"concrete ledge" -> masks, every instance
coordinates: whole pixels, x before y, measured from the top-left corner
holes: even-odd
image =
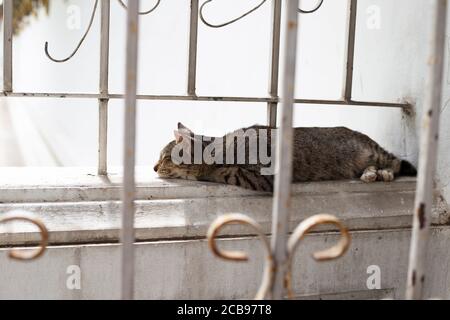
[[[119,201],[121,197],[122,174],[117,170],[111,169],[113,173],[104,177],[96,175],[95,169],[83,168],[72,169],[68,168],[0,168],[0,203],[53,202],[104,201]],[[270,194],[251,191],[236,187],[212,183],[181,180],[163,180],[156,177],[151,168],[139,167],[136,174],[137,192],[137,200],[156,200],[222,197],[271,196]],[[357,180],[347,181],[337,181],[315,182],[298,184],[293,186],[293,194],[337,193],[346,192],[358,193],[410,191],[415,191],[415,178],[403,178],[391,183],[382,183],[366,184]]]
[[[23,210],[32,212],[44,222],[50,231],[50,243],[55,245],[118,242],[121,222],[120,189],[121,178],[119,174],[111,175],[109,181],[92,174],[81,173],[80,169],[25,170],[13,169],[1,178],[0,198],[4,203],[0,205],[0,215],[13,210]],[[272,195],[265,193],[260,193],[225,185],[177,180],[164,181],[138,172],[138,200],[136,204],[136,241],[172,240],[204,238],[208,228],[213,220],[220,215],[228,213],[244,213],[259,222],[266,233],[270,233],[272,221]],[[415,188],[415,179],[404,178],[391,183],[380,183],[367,184],[357,181],[340,181],[305,183],[294,185],[290,230],[292,230],[305,218],[318,213],[327,213],[336,215],[352,230],[378,230],[411,227]],[[29,246],[38,243],[39,235],[33,227],[24,223],[0,226],[0,246],[21,245]],[[446,225],[449,221],[448,213],[437,204],[434,209],[433,225]],[[232,226],[223,231],[225,237],[249,235],[249,230],[240,226]],[[332,231],[327,225],[316,230],[320,232]],[[31,179],[25,178],[28,173]]]
[[[94,243],[110,243],[118,241],[121,222],[120,197],[120,176],[116,175],[107,183],[97,176],[86,175],[72,176],[77,182],[47,175],[45,179],[34,176],[28,183],[17,186],[6,183],[0,193],[1,197],[6,200],[5,192],[15,200],[0,205],[0,214],[13,210],[25,210],[33,212],[46,224],[50,231],[50,242],[55,245]],[[138,241],[201,239],[205,237],[206,231],[213,220],[220,215],[237,212],[247,214],[261,224],[267,234],[270,234],[272,219],[272,199],[271,195],[218,184],[183,181],[163,181],[146,176],[138,175],[139,199],[136,204],[136,237]],[[372,230],[411,228],[415,183],[415,179],[400,179],[392,183],[381,183],[367,184],[357,181],[341,181],[294,184],[293,211],[291,217],[291,230],[306,217],[320,213],[328,213],[336,215],[352,230]],[[0,242],[2,246],[17,245],[35,245],[38,241],[38,235],[33,227],[22,223],[0,227]],[[438,202],[434,209],[432,224],[437,225],[446,225],[449,221],[448,213],[440,208]],[[238,226],[232,226],[223,231],[226,237],[249,235],[248,229]],[[319,232],[332,231],[328,226],[317,229]],[[27,202],[38,197],[43,197],[40,202]],[[70,185],[62,185],[61,181],[69,181]],[[80,200],[68,202],[73,197]],[[43,202],[50,199],[54,202]]]

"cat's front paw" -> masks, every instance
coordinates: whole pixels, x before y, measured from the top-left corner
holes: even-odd
[[[376,167],[372,166],[371,166],[367,168],[366,169],[360,178],[363,182],[369,183],[374,182],[377,180],[378,176],[378,171]]]
[[[378,170],[377,174],[378,176],[378,180],[386,182],[390,182],[394,180],[395,179],[394,175],[394,171],[391,169],[381,169],[383,170]]]

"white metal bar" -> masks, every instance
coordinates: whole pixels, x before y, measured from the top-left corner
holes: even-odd
[[[99,135],[98,140],[99,138],[98,153],[98,175],[107,175],[108,167],[107,167],[108,133],[108,99],[99,99]]]
[[[439,130],[440,109],[442,101],[443,67],[445,48],[447,17],[447,0],[433,0],[433,26],[428,47],[429,51],[427,55],[428,73],[426,82],[421,135],[421,143],[416,196],[412,235],[410,250],[406,297],[408,299],[423,299],[423,289],[427,276],[426,260],[429,230],[433,200],[434,180],[436,167]]]
[[[357,18],[357,0],[349,0],[349,19],[347,33],[348,38],[347,43],[347,59],[345,77],[345,82],[344,86],[343,99],[346,101],[351,101],[352,98],[353,84],[354,60],[355,52],[356,24]]]
[[[288,224],[291,202],[292,174],[293,136],[293,111],[296,68],[297,45],[298,23],[298,14],[299,0],[292,1],[285,1],[286,15],[286,24],[285,57],[283,71],[284,81],[282,95],[281,124],[277,139],[277,143],[276,166],[277,170],[275,181],[273,212],[272,237],[272,249],[276,266],[274,284],[272,291],[272,299],[281,299],[284,295],[284,277],[286,273],[287,243]]]
[[[4,29],[3,48],[3,91],[9,93],[7,92],[12,92],[13,88],[13,0],[3,0],[3,16],[4,24],[3,31]]]
[[[274,98],[278,98],[279,75],[280,53],[280,46],[281,24],[281,13],[282,9],[281,0],[272,0],[272,36],[271,65],[270,85],[269,91],[270,97]],[[278,102],[269,102],[268,105],[267,117],[269,126],[276,127],[277,121],[277,116]]]
[[[100,78],[99,89],[100,93],[99,104],[99,135],[98,158],[98,175],[107,175],[107,153],[108,131],[108,97],[107,99],[109,88],[109,55],[110,33],[110,0],[101,0],[101,34],[100,57]]]
[[[199,0],[191,0],[190,28],[189,53],[188,78],[188,87],[187,92],[189,96],[196,96],[197,65],[197,61],[198,39],[198,31],[199,9]]]
[[[122,222],[122,232],[121,236],[122,242],[122,299],[129,300],[134,298],[134,268],[135,264],[134,249],[135,233],[134,229],[135,197],[135,182],[136,128],[136,103],[137,81],[138,41],[139,13],[139,6],[140,0],[128,1],[127,42],[126,67],[126,86],[125,109],[124,165]]]
[[[279,103],[279,98],[275,97],[239,97],[207,96],[189,96],[167,95],[138,95],[135,97],[139,100],[180,101],[223,102],[268,103]],[[412,108],[411,104],[405,103],[373,102],[367,101],[360,101],[328,100],[306,99],[295,99],[294,104],[307,104],[353,106],[375,107],[400,108],[407,110]],[[99,99],[103,97],[100,94],[78,93],[26,93],[21,92],[9,93],[0,93],[0,96],[30,98],[58,98],[62,99],[66,98],[79,99]],[[108,94],[106,99],[124,99],[126,95],[120,94]]]

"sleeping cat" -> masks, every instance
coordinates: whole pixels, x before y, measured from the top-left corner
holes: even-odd
[[[247,128],[241,129],[220,138],[208,137],[195,134],[179,122],[178,128],[175,132],[175,140],[171,142],[162,150],[159,160],[154,169],[161,178],[177,178],[202,181],[207,181],[239,186],[244,188],[261,191],[273,192],[274,175],[263,172],[271,165],[264,161],[255,158],[252,154],[260,155],[262,150],[270,157],[274,152],[275,148],[271,141],[276,141],[273,134],[275,128],[257,125]],[[365,182],[383,181],[388,182],[393,181],[396,176],[416,176],[416,169],[408,161],[402,160],[387,152],[374,141],[364,134],[342,127],[331,128],[294,128],[293,153],[293,182],[351,179],[359,178]],[[215,162],[196,157],[198,153],[204,156],[208,150]],[[244,152],[244,156],[239,157],[239,152]],[[239,141],[244,143],[239,146]],[[180,156],[185,161],[180,161]],[[230,159],[236,160],[230,163]],[[255,135],[246,134],[251,132]]]

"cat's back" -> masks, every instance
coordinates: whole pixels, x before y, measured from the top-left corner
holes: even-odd
[[[293,136],[294,150],[300,150],[300,147],[315,148],[319,148],[333,146],[341,148],[348,147],[365,147],[371,145],[376,144],[373,140],[364,134],[342,126],[340,127],[299,127],[293,128],[294,132]],[[269,144],[271,141],[270,131],[278,128],[262,125],[254,125],[249,127],[244,128],[242,132],[248,132],[249,129],[254,130],[258,136],[266,136]]]
[[[376,143],[367,136],[361,133],[345,127],[303,127],[294,129],[294,146],[293,150],[294,156],[294,180],[299,181],[342,179],[353,178],[363,170],[367,163],[367,155],[371,154],[374,147],[376,147]]]
[[[294,136],[297,138],[302,137],[302,136],[306,138],[325,139],[333,138],[338,139],[343,139],[352,138],[356,137],[361,138],[361,136],[366,136],[361,133],[350,129],[346,127],[340,126],[342,127],[300,127],[294,128]]]
[[[347,146],[351,148],[352,144],[355,147],[359,147],[374,143],[374,141],[367,136],[359,132],[350,129],[346,127],[301,127],[297,128],[294,128],[294,146],[304,146],[317,147],[334,145],[343,147]]]
[[[294,132],[294,139],[298,139],[302,138],[306,139],[327,140],[333,138],[336,140],[348,139],[350,138],[366,140],[371,140],[367,136],[359,132],[350,129],[346,127],[340,126],[342,127],[299,127],[293,128]],[[259,125],[257,124],[252,126],[241,129],[245,132],[251,129],[255,130],[257,132],[262,130],[267,131],[280,128],[271,127],[264,125]]]

